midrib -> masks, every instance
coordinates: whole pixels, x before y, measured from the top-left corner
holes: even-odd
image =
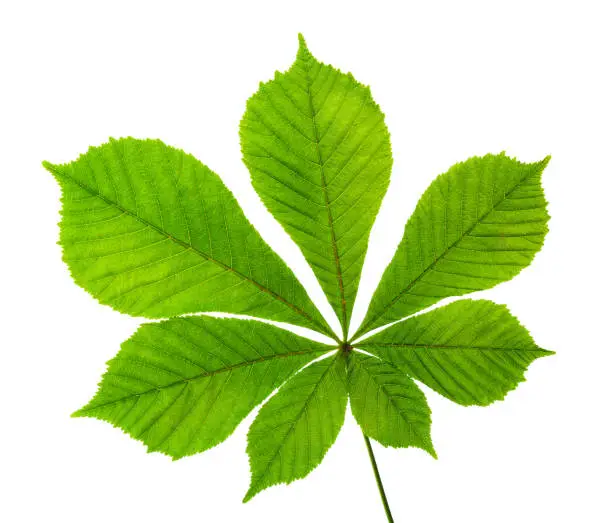
[[[333,217],[332,213],[324,170],[324,163],[321,156],[319,135],[311,90],[311,86],[312,80],[310,74],[311,64],[306,64],[307,86],[307,91],[314,135],[314,141],[316,148],[321,180],[321,186],[327,211],[329,229],[332,249],[336,270],[336,276],[340,293],[341,307],[341,324],[343,335],[343,340],[347,340],[348,328],[345,292],[342,271],[339,257]]]
[[[530,172],[523,178],[518,181],[516,185],[507,192],[483,215],[477,219],[473,225],[472,225],[440,255],[414,279],[392,300],[377,314],[369,321],[359,328],[357,332],[352,337],[352,341],[367,332],[367,329],[392,307],[398,301],[407,293],[427,274],[434,268],[436,264],[446,256],[450,250],[456,246],[461,241],[472,232],[475,227],[481,224],[484,219],[488,216],[534,173]]]
[[[419,349],[452,350],[462,351],[463,350],[490,351],[503,351],[546,352],[550,352],[538,347],[525,348],[493,347],[451,345],[414,344],[406,343],[383,343],[369,342],[371,343],[356,344],[355,347],[360,348],[378,348],[398,348]]]
[[[66,179],[75,184],[92,195],[99,198],[109,205],[114,207],[137,220],[144,225],[154,230],[187,250],[191,250],[202,258],[215,264],[223,269],[232,273],[255,286],[261,291],[268,294],[278,301],[282,303],[306,319],[313,325],[319,328],[323,333],[330,334],[329,330],[324,328],[321,324],[304,311],[270,289],[264,286],[258,282],[198,249],[191,244],[185,242],[168,233],[154,224],[142,218],[132,211],[125,208],[118,203],[111,200],[96,190],[84,184],[80,181],[64,173],[59,171],[56,167],[49,164],[47,167],[56,175]]]
[[[288,438],[294,433],[297,423],[307,409],[321,384],[328,374],[333,368],[337,362],[333,361],[330,365],[323,373],[320,378],[316,383],[313,389],[295,417],[295,422],[291,424],[275,452],[268,462],[264,471],[260,474],[258,484],[261,482],[270,469],[271,466],[274,461],[279,455]]]
[[[98,409],[124,401],[158,391],[168,389],[181,384],[187,384],[193,381],[206,378],[226,372],[230,372],[239,368],[260,363],[271,360],[310,354],[314,355],[329,352],[329,349],[318,349],[310,351],[297,351],[288,353],[276,354],[238,363],[233,365],[212,371],[200,373],[192,377],[174,381],[162,386],[151,388],[141,392],[124,396],[115,400],[96,405],[89,408],[86,406],[78,411],[83,413]],[[108,375],[112,375],[111,371]]]

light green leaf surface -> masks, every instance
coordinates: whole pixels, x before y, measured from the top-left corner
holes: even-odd
[[[287,72],[278,72],[249,99],[240,127],[241,151],[254,187],[263,202],[300,248],[340,321],[343,338],[335,335],[287,265],[261,238],[219,177],[191,155],[156,140],[118,139],[90,149],[76,160],[64,165],[43,164],[59,182],[63,194],[60,245],[75,282],[104,304],[134,316],[172,319],[142,325],[110,362],[93,399],[73,415],[107,421],[154,450],[176,459],[209,449],[226,439],[253,409],[271,395],[247,432],[251,483],[244,502],[270,486],[303,478],[319,465],[341,430],[349,397],[352,412],[363,431],[389,521],[393,520],[368,438],[393,447],[418,447],[436,457],[431,437],[431,412],[417,380],[461,405],[488,405],[518,385],[533,360],[552,353],[537,346],[527,331],[505,307],[488,301],[462,300],[420,315],[410,316],[444,298],[486,289],[512,278],[530,263],[544,242],[549,217],[540,179],[549,159],[527,165],[502,154],[470,158],[437,177],[423,195],[405,227],[404,236],[374,295],[362,324],[351,338],[347,335],[371,230],[389,183],[392,161],[390,140],[383,114],[366,87],[348,75],[313,58],[301,35],[296,61]],[[335,338],[336,346],[320,344],[261,322],[190,315],[207,311],[249,315],[309,328]],[[368,338],[369,331],[403,319]]]
[[[536,359],[553,353],[537,346],[528,332],[505,307],[486,300],[461,300],[451,304],[400,322],[358,344],[359,348],[378,356],[450,399],[462,405],[487,405],[502,398],[524,380],[524,371]]]
[[[418,447],[436,457],[430,434],[431,413],[424,394],[412,380],[394,366],[375,357],[352,351],[348,360],[348,386],[352,413],[366,435],[376,440],[384,446],[401,447]]]
[[[141,326],[133,336],[123,343],[119,354],[111,361],[94,398],[73,416],[98,418],[121,428],[133,437],[145,443],[149,450],[161,452],[177,458],[204,451],[216,445],[229,436],[248,413],[303,365],[329,351],[330,347],[300,337],[284,330],[253,320],[223,319],[202,316],[189,316]]]
[[[254,187],[268,208],[298,244],[319,280],[346,333],[356,294],[370,231],[388,184],[392,163],[390,141],[383,114],[372,98],[369,88],[358,83],[354,78],[316,60],[300,36],[300,45],[295,64],[285,73],[276,73],[274,80],[261,85],[259,90],[248,102],[240,129],[243,158],[251,173]]]
[[[329,329],[299,282],[285,264],[262,239],[246,218],[233,196],[217,175],[192,156],[155,140],[140,140],[125,138],[91,148],[74,162],[63,165],[44,164],[62,186],[63,201],[60,242],[75,281],[102,302],[122,312],[153,318],[170,317],[186,313],[211,311],[249,314],[272,320],[288,322],[329,333]]]
[[[278,483],[288,483],[304,477],[318,465],[335,440],[343,424],[347,403],[345,355],[339,353],[333,357],[323,359],[308,366],[292,378],[262,408],[249,430],[247,451],[249,455],[251,468],[251,485],[243,501],[248,501],[260,491]]]
[[[439,176],[424,193],[406,226],[403,238],[373,297],[363,324],[353,338],[355,339],[368,331],[421,310],[448,296],[456,296],[493,287],[499,283],[511,279],[530,263],[543,244],[549,217],[540,178],[549,158],[528,165],[501,154],[475,157],[454,166],[446,173]]]

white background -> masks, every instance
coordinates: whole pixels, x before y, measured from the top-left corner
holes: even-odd
[[[72,282],[58,246],[59,189],[40,161],[66,162],[111,136],[156,137],[194,154],[224,178],[265,238],[290,263],[329,318],[330,309],[298,250],[258,201],[240,157],[237,129],[247,97],[277,69],[289,68],[297,48],[297,31],[303,31],[313,54],[366,82],[387,115],[395,156],[391,187],[372,238],[356,314],[361,316],[419,195],[437,174],[471,155],[505,151],[529,162],[553,154],[543,179],[552,217],[546,244],[534,263],[514,280],[478,295],[508,304],[542,346],[558,353],[533,364],[520,388],[489,408],[463,408],[426,390],[433,412],[433,439],[440,457],[437,462],[418,449],[394,450],[374,447],[397,523],[612,522],[611,477],[610,221],[612,124],[611,18],[606,1],[419,2],[257,1],[177,2],[62,2],[14,0],[0,3],[0,204],[1,222],[0,439],[0,519],[4,522],[286,522],[384,522],[384,517],[361,435],[351,418],[322,464],[307,479],[265,491],[245,506],[240,502],[250,480],[244,439],[252,414],[225,443],[205,453],[175,462],[160,454],[147,454],[143,445],[101,421],[68,417],[92,396],[106,363],[141,322],[102,306]]]

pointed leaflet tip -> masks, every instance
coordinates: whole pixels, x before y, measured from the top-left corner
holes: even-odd
[[[259,493],[266,489],[266,487],[262,488],[257,488],[255,483],[251,477],[251,482],[248,490],[245,494],[242,500],[243,504],[248,502],[252,499]]]
[[[70,417],[73,418],[88,417],[86,413],[84,411],[82,407],[81,409],[79,409],[70,414]]]
[[[253,498],[255,494],[252,490],[253,489],[249,488],[242,501],[243,503],[247,503],[249,501]]]
[[[58,175],[60,174],[58,171],[58,165],[53,164],[47,161],[42,161],[42,165],[46,170],[52,174],[54,178],[58,179]]]
[[[304,37],[302,33],[298,33],[298,37],[299,45],[297,56],[298,58],[307,59],[314,58],[312,54],[310,52],[308,48]]]

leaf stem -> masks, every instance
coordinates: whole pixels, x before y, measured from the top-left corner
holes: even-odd
[[[363,433],[364,438],[368,452],[371,464],[373,469],[381,499],[384,507],[387,518],[389,523],[394,523],[394,522],[387,499],[382,482],[372,448],[369,438]]]

